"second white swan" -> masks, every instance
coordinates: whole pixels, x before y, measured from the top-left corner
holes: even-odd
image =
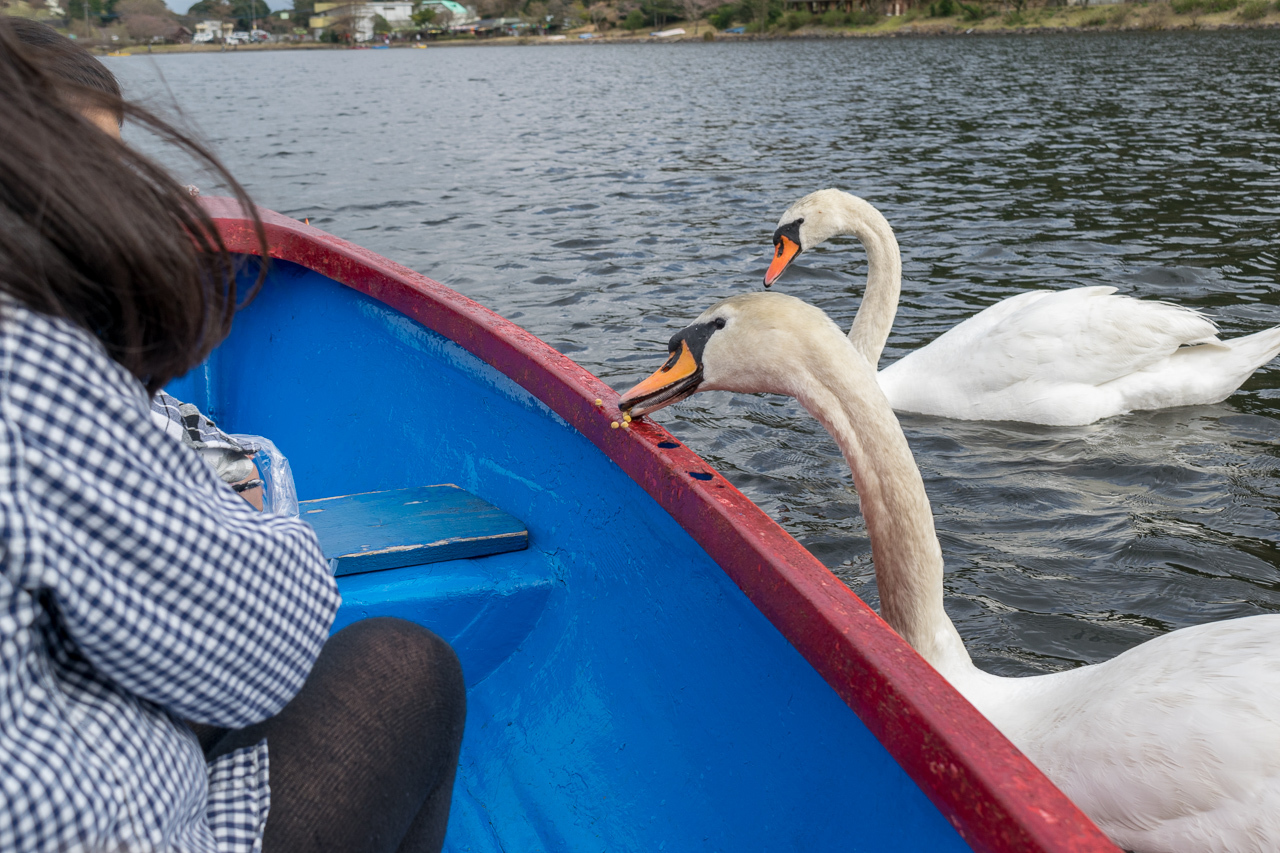
[[[880,371],[878,379],[894,410],[968,420],[1006,420],[1055,425],[1077,425],[1132,411],[1217,403],[1233,393],[1253,372],[1280,353],[1280,326],[1228,341],[1218,338],[1214,323],[1198,312],[1166,303],[1117,295],[1115,287],[1095,286],[1058,291],[1036,290],[1012,296],[987,308]],[[901,282],[899,246],[887,221],[870,203],[839,190],[825,189],[802,198],[783,213],[774,236],[775,254],[764,280],[768,288],[800,253],[838,235],[856,235],[868,254],[868,280],[862,305],[849,336],[873,367],[878,361],[896,314]]]

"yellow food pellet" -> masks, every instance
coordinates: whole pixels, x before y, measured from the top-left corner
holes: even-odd
[[[630,415],[628,414],[624,414],[623,417],[623,422],[626,423],[630,423],[632,419]]]
[[[615,421],[614,421],[612,422],[611,423],[611,428],[616,429],[620,426],[619,422]]]
[[[602,406],[603,402],[601,398],[596,398],[594,401],[594,405],[598,407]]]
[[[629,429],[630,425],[629,420],[627,422],[622,423],[622,428],[627,429]]]

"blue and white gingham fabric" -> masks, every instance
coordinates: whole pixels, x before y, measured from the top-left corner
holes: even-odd
[[[86,332],[0,297],[0,851],[258,851],[269,802],[267,743],[225,756],[209,767],[184,720],[239,728],[272,716],[300,689],[326,637],[340,598],[310,527],[295,518],[259,515],[191,451],[152,423],[144,389]]]

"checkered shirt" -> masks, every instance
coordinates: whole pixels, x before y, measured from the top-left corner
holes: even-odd
[[[152,423],[144,390],[90,335],[69,323],[44,317],[0,296],[0,851],[259,851],[269,802],[267,743],[240,750],[208,765],[183,719],[230,728],[247,726],[275,714],[300,688],[327,635],[339,598],[311,528],[295,518],[259,515],[191,451]]]

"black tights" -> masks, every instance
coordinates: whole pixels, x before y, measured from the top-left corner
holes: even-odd
[[[192,724],[209,759],[268,738],[271,807],[265,830],[264,853],[317,853],[321,851],[409,853],[442,849],[465,717],[465,689],[458,660],[449,645],[425,628],[398,619],[380,618],[359,621],[330,637],[300,693],[277,715],[253,726],[231,731]]]

